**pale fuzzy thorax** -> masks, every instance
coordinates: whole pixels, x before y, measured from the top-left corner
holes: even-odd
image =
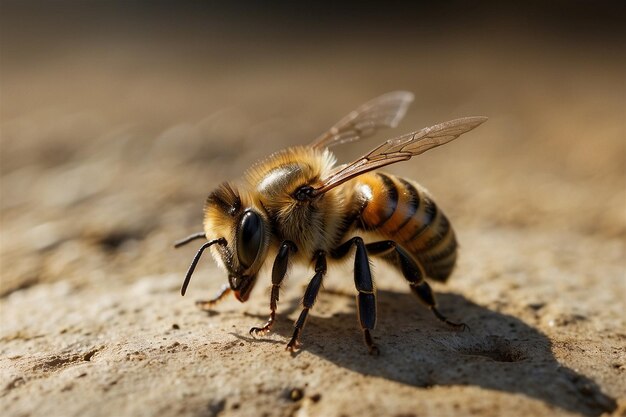
[[[299,202],[292,196],[296,190],[304,185],[317,186],[322,178],[327,177],[334,167],[335,156],[330,151],[301,147],[294,147],[276,153],[250,168],[245,175],[245,186],[264,208],[273,223],[275,244],[280,244],[279,240],[292,240],[299,249],[298,255],[310,259],[316,250],[329,251],[337,242],[346,211],[346,203],[343,189],[339,187],[310,202]]]

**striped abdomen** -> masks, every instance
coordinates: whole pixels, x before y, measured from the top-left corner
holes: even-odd
[[[359,176],[359,187],[366,195],[368,201],[361,214],[362,226],[367,230],[378,233],[387,238],[395,241],[412,254],[423,267],[428,277],[440,281],[445,281],[453,270],[457,255],[457,244],[454,232],[445,214],[439,209],[426,190],[417,183],[388,174],[377,172]]]

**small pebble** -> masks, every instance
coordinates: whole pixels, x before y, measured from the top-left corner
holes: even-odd
[[[295,388],[291,390],[289,396],[290,400],[295,401],[293,402],[299,401],[303,398],[304,394],[302,389],[296,388]]]
[[[537,311],[545,307],[546,304],[542,302],[537,302],[533,303],[530,303],[526,306],[533,310]]]

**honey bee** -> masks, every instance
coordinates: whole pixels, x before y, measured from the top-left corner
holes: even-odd
[[[280,288],[292,261],[313,265],[315,272],[306,289],[302,302],[302,311],[295,323],[293,334],[286,348],[292,351],[300,347],[300,337],[310,310],[314,305],[327,271],[327,261],[339,260],[353,253],[358,316],[365,343],[371,355],[380,353],[371,336],[377,317],[376,292],[369,260],[370,256],[379,256],[396,267],[408,282],[411,289],[438,319],[456,328],[465,329],[465,324],[452,322],[439,312],[433,293],[426,279],[445,282],[453,271],[457,256],[457,242],[450,222],[425,189],[414,181],[374,170],[385,166],[407,160],[428,150],[449,142],[485,122],[487,117],[466,117],[445,122],[388,140],[351,163],[335,166],[336,160],[329,147],[369,137],[382,127],[396,127],[414,98],[410,92],[396,91],[375,98],[350,113],[307,146],[296,146],[275,153],[248,169],[239,183],[224,183],[209,195],[204,206],[204,230],[174,243],[178,247],[200,238],[209,240],[200,247],[187,272],[181,291],[183,296],[203,250],[208,248],[219,266],[228,273],[228,283],[214,299],[196,302],[203,309],[209,309],[231,291],[241,303],[247,300],[261,270],[272,261],[269,318],[263,326],[249,329],[252,336],[270,331],[275,320]]]

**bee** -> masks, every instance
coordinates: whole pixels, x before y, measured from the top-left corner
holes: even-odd
[[[280,289],[291,263],[298,262],[313,265],[314,274],[307,287],[302,302],[302,310],[294,325],[293,335],[286,348],[292,351],[300,348],[300,337],[310,311],[314,305],[327,271],[327,262],[353,256],[357,312],[365,344],[372,355],[380,353],[371,336],[377,317],[376,291],[370,265],[370,256],[380,257],[395,266],[408,282],[410,288],[438,319],[455,328],[464,329],[467,325],[451,321],[438,310],[435,298],[427,279],[445,282],[453,271],[457,257],[457,240],[449,220],[424,187],[411,180],[375,170],[388,165],[407,160],[428,150],[449,142],[485,122],[487,117],[466,117],[445,122],[388,140],[352,162],[338,166],[330,147],[368,137],[384,127],[396,127],[414,98],[410,92],[398,91],[385,94],[364,104],[346,116],[307,146],[291,147],[275,153],[248,169],[238,183],[225,182],[208,195],[204,208],[204,230],[174,243],[177,248],[196,239],[207,239],[196,254],[185,277],[181,292],[183,296],[203,251],[209,249],[216,262],[228,275],[228,283],[214,299],[196,302],[200,308],[208,310],[231,292],[240,303],[247,300],[263,267],[271,265],[271,288],[268,320],[263,326],[249,329],[252,336],[269,332],[275,321]]]

